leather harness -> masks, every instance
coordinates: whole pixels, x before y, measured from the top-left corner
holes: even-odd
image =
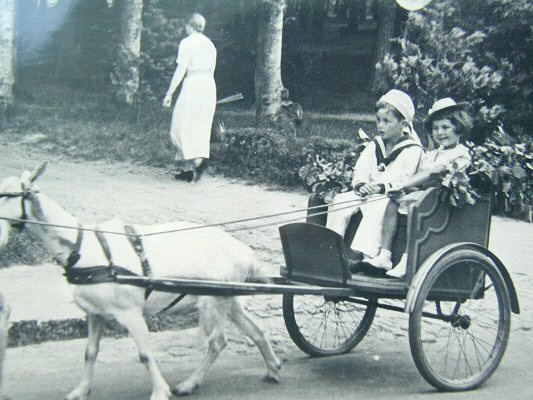
[[[137,276],[139,275],[127,269],[114,264],[108,242],[101,231],[96,230],[95,234],[108,261],[108,265],[79,268],[74,268],[81,257],[80,250],[83,237],[83,229],[81,225],[78,225],[76,242],[72,243],[65,239],[59,237],[59,242],[73,249],[64,264],[64,275],[69,283],[73,284],[82,285],[116,282],[116,275]],[[152,278],[152,271],[144,250],[141,237],[132,225],[125,225],[124,228],[130,243],[140,260],[144,277]],[[25,226],[25,222],[28,218],[25,201],[38,191],[24,189],[20,192],[8,193],[0,193],[0,198],[4,197],[11,198],[21,197],[21,222],[11,225],[22,230]],[[157,313],[158,314],[168,310],[182,300],[187,295],[182,293],[165,307]],[[149,296],[154,288],[148,285],[145,292],[145,301]]]

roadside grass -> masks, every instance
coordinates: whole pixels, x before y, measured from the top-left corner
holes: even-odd
[[[172,165],[175,152],[168,134],[172,110],[163,108],[160,104],[144,104],[128,109],[115,105],[110,98],[85,91],[49,86],[40,86],[30,93],[24,91],[15,105],[13,122],[4,130],[3,135],[12,135],[13,139],[55,155],[61,155],[80,160],[127,161],[136,164],[164,167]],[[303,138],[319,137],[324,138],[357,139],[357,129],[361,128],[371,134],[376,130],[369,114],[341,114],[309,111],[304,109],[304,121],[297,129],[296,136]],[[227,129],[237,130],[255,127],[255,111],[238,103],[234,106],[230,105],[220,106],[216,112],[223,120]]]

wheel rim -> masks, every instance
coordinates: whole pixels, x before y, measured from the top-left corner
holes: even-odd
[[[448,390],[466,390],[476,387],[487,379],[497,367],[505,350],[510,328],[510,304],[505,284],[498,271],[477,260],[469,260],[468,265],[473,275],[480,274],[476,286],[477,299],[472,298],[456,300],[450,298],[439,301],[429,301],[432,295],[429,288],[437,286],[439,276],[434,277],[424,292],[424,301],[420,300],[416,314],[418,329],[416,343],[418,356],[414,358],[421,372],[428,381],[439,389]],[[441,277],[444,273],[455,274],[454,269],[465,268],[464,261],[458,261],[442,270]],[[429,317],[439,315],[443,319],[436,319]]]
[[[287,325],[292,338],[301,349],[309,354],[318,356],[340,354],[345,353],[353,349],[364,336],[372,322],[376,309],[374,303],[367,305],[355,304],[348,299],[326,298],[322,296],[302,295],[295,295],[290,302],[292,309],[288,312],[290,321]],[[293,325],[293,330],[288,325]]]

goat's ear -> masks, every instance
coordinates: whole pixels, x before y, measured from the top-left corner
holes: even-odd
[[[36,167],[30,174],[28,178],[28,183],[32,183],[42,175],[46,170],[48,165],[48,161],[44,161]]]

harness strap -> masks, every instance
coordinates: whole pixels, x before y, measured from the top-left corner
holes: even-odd
[[[32,192],[28,190],[23,188],[23,191],[17,194],[11,193],[3,194],[5,195],[1,197],[15,197],[20,196],[21,198],[21,214],[20,219],[22,221],[11,225],[13,226],[13,227],[21,230],[24,229],[26,222],[28,219],[28,215],[27,213],[25,201],[31,197]],[[37,193],[39,191],[34,191],[33,193]]]
[[[180,295],[171,302],[165,307],[159,311],[158,310],[157,315],[161,314],[170,309],[183,299],[186,295],[186,293],[181,293]]]
[[[127,236],[131,244],[138,256],[141,262],[143,273],[143,275],[147,276],[151,278],[153,274],[145,253],[144,250],[141,237],[132,225],[125,225],[124,228],[129,235]]]
[[[64,275],[69,283],[73,284],[82,285],[115,282],[115,276],[120,275],[135,276],[138,275],[124,268],[116,266],[93,266],[95,267],[79,268],[65,268],[65,272]]]
[[[114,266],[110,250],[109,245],[103,233],[97,230],[96,229],[95,234],[100,244],[105,256],[108,261],[110,267]]]
[[[71,248],[71,252],[68,258],[66,263],[65,268],[70,268],[74,266],[78,262],[81,257],[80,251],[81,247],[81,243],[83,238],[83,232],[82,225],[78,223],[78,229],[77,233],[76,242],[73,244],[67,240],[62,238],[58,238],[63,244]]]
[[[141,237],[132,225],[125,225],[124,228],[128,236],[127,236],[131,244],[139,258],[140,259],[143,272],[143,275],[152,278],[153,274],[149,263],[144,250]],[[147,287],[145,294],[145,301],[149,297],[153,290],[153,287]]]

